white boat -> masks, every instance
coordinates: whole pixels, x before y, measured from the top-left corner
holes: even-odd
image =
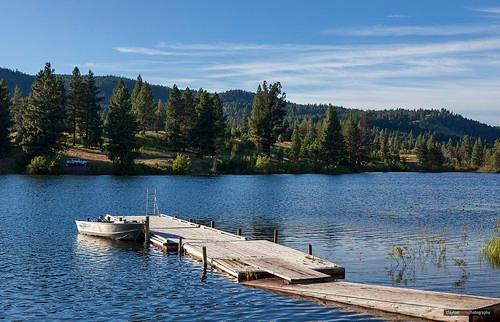
[[[107,213],[104,217],[100,217],[96,220],[75,220],[76,225],[79,233],[87,235],[103,237],[118,240],[136,240],[144,237],[144,233],[145,223],[142,221],[128,220],[121,216],[114,216]],[[159,210],[157,201],[156,190],[153,193],[148,190],[146,192],[146,210],[145,214],[159,215]]]
[[[92,221],[89,218],[87,221],[79,220],[75,220],[76,225],[79,233],[88,235],[108,238],[116,240],[136,240],[140,238],[144,231],[144,223],[142,222],[124,220],[120,217],[114,217],[110,215],[106,215],[105,217]]]

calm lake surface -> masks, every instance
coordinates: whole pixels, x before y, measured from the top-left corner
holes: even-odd
[[[478,256],[482,245],[495,235],[500,218],[500,175],[468,173],[425,174],[419,173],[375,173],[333,176],[313,175],[227,176],[210,178],[153,176],[128,178],[107,176],[86,177],[68,176],[52,177],[0,176],[0,319],[49,320],[157,320],[161,319],[286,320],[335,320],[339,321],[378,320],[378,317],[248,288],[212,271],[203,279],[200,264],[133,243],[120,243],[77,235],[74,219],[100,216],[105,213],[135,214],[144,212],[146,188],[157,189],[160,208],[162,212],[203,222],[214,220],[218,228],[234,232],[241,227],[245,236],[272,240],[273,229],[280,229],[280,243],[306,251],[308,243],[313,243],[314,254],[345,266],[347,280],[352,281],[500,297],[500,270],[491,267]],[[387,256],[393,245],[407,247],[407,265],[399,264]]]

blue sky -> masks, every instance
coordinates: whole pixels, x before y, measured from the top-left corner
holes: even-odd
[[[134,78],[140,73],[144,79],[154,84],[187,86],[219,91],[235,88],[254,90],[261,80],[281,81],[289,100],[301,103],[330,103],[356,108],[446,108],[492,125],[500,125],[500,2],[488,1],[268,1],[104,1],[56,1],[0,1],[2,40],[0,44],[0,66],[31,73],[36,72],[49,60],[58,73],[69,73],[76,64],[83,70],[91,69],[98,75],[112,74]]]

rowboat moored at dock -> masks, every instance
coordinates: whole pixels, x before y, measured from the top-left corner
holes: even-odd
[[[130,220],[119,218],[117,219],[107,214],[104,218],[91,221],[89,218],[87,221],[79,220],[75,220],[76,225],[79,233],[94,236],[102,237],[117,240],[137,240],[143,235],[144,229],[144,222],[135,220]]]

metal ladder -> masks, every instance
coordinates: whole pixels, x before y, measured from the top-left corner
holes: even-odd
[[[157,196],[156,189],[154,189],[154,192],[150,192],[147,188],[146,195],[146,210],[145,214],[148,215],[159,215],[159,209],[157,200]],[[152,213],[149,212],[152,211]]]

